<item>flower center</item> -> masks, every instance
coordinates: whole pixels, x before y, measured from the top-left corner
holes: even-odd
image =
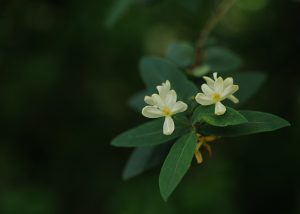
[[[162,110],[162,111],[165,117],[166,116],[170,116],[171,114],[171,112],[169,108],[168,107],[164,107]]]
[[[216,103],[220,101],[221,99],[221,97],[219,93],[214,93],[212,96],[212,100]]]

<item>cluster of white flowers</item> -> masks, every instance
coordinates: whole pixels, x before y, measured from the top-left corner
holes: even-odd
[[[157,91],[158,89],[159,94],[154,94],[150,97],[146,96],[144,100],[149,106],[144,107],[142,111],[142,114],[146,117],[150,118],[154,118],[165,117],[165,119],[163,127],[163,133],[166,135],[171,135],[173,132],[175,128],[174,122],[172,118],[172,115],[182,112],[186,111],[188,106],[184,102],[180,101],[177,101],[177,95],[175,91],[171,90],[171,86],[169,81],[168,80],[160,86],[157,86]]]
[[[148,105],[143,108],[142,113],[145,117],[150,118],[154,118],[165,117],[163,128],[163,133],[166,135],[171,135],[175,129],[175,125],[172,116],[178,113],[186,111],[188,107],[187,104],[181,101],[177,101],[177,95],[175,91],[171,89],[171,85],[168,80],[160,86],[157,86],[158,94],[154,94],[150,97],[151,96],[145,96],[144,100]],[[217,73],[213,74],[214,79],[205,76],[204,79],[206,82],[206,84],[202,84],[201,88],[204,93],[198,93],[195,98],[196,102],[202,105],[206,106],[215,104],[215,114],[220,116],[226,113],[226,107],[220,102],[226,99],[228,99],[235,103],[239,102],[237,98],[233,94],[239,89],[238,85],[234,85],[231,77],[225,79],[224,81],[222,77],[217,77]]]
[[[204,77],[205,80],[207,84],[202,84],[201,88],[203,92],[204,93],[198,93],[195,98],[195,99],[200,105],[204,105],[205,106],[215,104],[215,114],[218,115],[223,115],[226,111],[226,107],[220,102],[226,99],[228,99],[235,103],[237,103],[240,101],[233,95],[239,88],[239,86],[233,84],[233,78],[230,77],[225,79],[224,81],[222,77],[217,77],[217,73],[213,73],[214,80],[209,77]]]

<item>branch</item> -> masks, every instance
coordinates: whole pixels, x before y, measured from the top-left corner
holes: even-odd
[[[201,62],[201,54],[203,46],[205,43],[208,37],[212,31],[227,13],[235,3],[235,0],[223,0],[223,1],[218,7],[216,10],[215,14],[211,17],[205,25],[199,36],[199,37],[196,43],[196,50],[194,62],[192,67],[194,68],[200,64]]]

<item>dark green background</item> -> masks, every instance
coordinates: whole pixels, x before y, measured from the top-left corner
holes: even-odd
[[[176,40],[195,41],[201,28],[214,9],[215,2],[206,0],[201,1],[139,0],[128,9],[113,27],[105,27],[105,21],[115,2],[107,0],[67,0],[0,0],[0,214],[45,214],[60,213],[67,214],[106,213],[110,214],[195,213],[250,213],[300,213],[300,139],[299,135],[300,107],[299,61],[300,15],[300,2],[287,0],[248,0],[237,4],[215,30],[212,35],[220,44],[233,50],[244,58],[243,70],[259,70],[267,72],[269,76],[263,88],[245,108],[270,112],[286,118],[293,126],[276,132],[219,141],[213,144],[213,158],[207,158],[202,166],[194,164],[183,181],[167,203],[163,202],[158,189],[158,178],[159,168],[127,182],[121,180],[122,169],[131,150],[111,147],[110,140],[119,133],[146,120],[128,107],[127,100],[135,92],[144,87],[138,74],[138,61],[144,55],[163,55],[168,44]]]

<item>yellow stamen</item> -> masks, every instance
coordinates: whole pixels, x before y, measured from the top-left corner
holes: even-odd
[[[199,151],[195,151],[195,155],[194,153],[197,163],[200,164],[203,162],[203,158],[201,153]]]
[[[210,158],[212,155],[212,149],[210,145],[207,143],[212,142],[218,139],[218,137],[212,136],[202,136],[199,134],[197,134],[198,140],[197,140],[198,142],[194,152],[194,154],[198,164],[201,164],[203,161],[203,157],[200,151],[200,150],[203,145],[208,152]]]
[[[203,145],[207,150],[210,158],[212,155],[212,150],[210,145],[206,143],[204,143]]]
[[[216,103],[220,101],[221,99],[221,95],[218,93],[214,93],[212,96],[212,100]]]
[[[171,112],[169,108],[168,107],[164,107],[162,110],[162,111],[165,117],[166,116],[171,116]]]
[[[212,142],[218,139],[218,137],[214,136],[206,136],[204,137],[206,142]]]
[[[201,164],[203,162],[203,158],[201,152],[200,154],[200,149],[204,142],[202,140],[198,140],[198,143],[194,152],[194,154],[198,164]],[[200,139],[199,137],[198,139]]]

